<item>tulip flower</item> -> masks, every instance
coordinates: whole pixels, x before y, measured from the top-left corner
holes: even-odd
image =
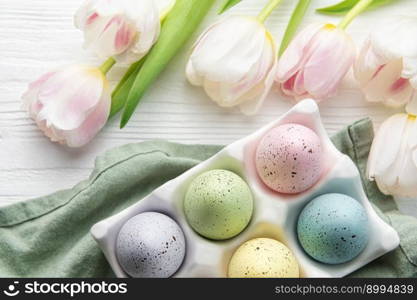
[[[417,121],[416,116],[402,113],[394,115],[384,122],[377,133],[372,146],[369,158],[367,172],[370,180],[375,180],[379,188],[384,194],[405,197],[417,197]]]
[[[42,76],[37,80],[29,85],[28,89],[22,97],[24,108],[28,111],[30,116],[44,133],[48,137],[54,142],[65,144],[70,147],[80,147],[88,143],[102,128],[105,124],[109,115],[111,103],[111,97],[109,85],[104,75],[106,70],[80,65],[75,65],[49,72]]]
[[[276,81],[280,86],[283,93],[297,100],[308,98],[312,98],[319,102],[335,95],[342,81],[352,66],[355,60],[355,46],[351,37],[347,34],[345,30],[352,20],[371,4],[373,0],[360,0],[345,17],[338,26],[330,24],[312,24],[308,26],[295,37],[283,53],[279,60]]]
[[[284,94],[291,96],[298,100],[306,98],[311,98],[320,101],[335,95],[338,87],[340,83],[353,64],[355,57],[355,47],[353,42],[349,35],[342,29],[330,24],[313,24],[308,26],[297,35],[283,54],[278,64],[278,68],[276,80],[281,84],[281,88]]]
[[[76,13],[75,18],[75,26],[84,32],[85,47],[90,48],[98,55],[103,58],[114,57],[117,62],[128,64],[133,63],[146,55],[157,40],[159,36],[161,24],[160,19],[164,17],[174,4],[176,0],[86,0]]]
[[[272,38],[262,23],[255,18],[234,16],[213,25],[201,35],[194,48],[186,68],[186,75],[190,83],[196,86],[202,86],[209,97],[220,106],[227,107],[240,106],[242,112],[250,114],[256,111],[266,96],[272,85],[276,62],[276,46]]]
[[[230,107],[239,106],[242,112],[249,115],[256,113],[271,88],[275,74],[277,58],[277,48],[274,40],[263,24],[263,22],[280,2],[275,0],[269,2],[258,17],[235,16],[227,18],[209,27],[199,38],[194,46],[186,68],[186,76],[192,85],[203,87],[208,96],[221,107]]]
[[[363,46],[354,68],[354,73],[367,100],[371,102],[380,102],[388,106],[395,107],[400,107],[410,103],[413,98],[416,94],[417,84],[417,42],[415,38],[417,35],[417,20],[413,17],[401,17],[382,21],[371,34]]]

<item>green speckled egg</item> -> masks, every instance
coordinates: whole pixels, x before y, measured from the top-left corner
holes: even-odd
[[[249,223],[252,216],[253,208],[253,199],[251,191],[245,181],[240,177],[234,173],[226,170],[211,170],[200,175],[192,181],[186,193],[184,201],[184,211],[189,225],[199,234],[207,238],[217,240],[222,240],[231,238],[242,232]]]

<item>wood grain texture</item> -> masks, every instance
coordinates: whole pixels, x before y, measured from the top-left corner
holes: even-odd
[[[236,110],[225,111],[212,104],[200,89],[192,87],[186,82],[183,71],[192,41],[188,43],[146,95],[128,126],[122,131],[118,129],[118,119],[112,120],[94,141],[83,149],[73,150],[49,142],[21,109],[20,97],[29,82],[48,70],[63,65],[76,62],[95,64],[101,63],[94,56],[82,49],[82,35],[73,27],[72,15],[83,0],[1,0],[0,8],[0,204],[4,205],[17,201],[47,194],[63,188],[68,188],[87,177],[93,166],[95,157],[106,150],[122,144],[154,139],[168,139],[175,142],[194,143],[227,144],[248,134],[274,119],[291,107],[293,103],[275,91],[271,92],[261,112],[255,117],[244,117]],[[395,111],[364,102],[350,74],[338,96],[321,105],[322,118],[330,135],[353,121],[370,116],[377,126]],[[402,0],[396,4],[366,13],[358,18],[348,30],[360,46],[375,21],[389,15],[417,15],[417,2],[413,0]],[[296,1],[287,0],[268,20],[267,25],[279,41]],[[245,0],[226,14],[255,15],[267,0]],[[315,14],[311,8],[303,24],[315,21],[337,21],[338,18]],[[109,73],[113,85],[124,71],[124,67],[117,67]],[[201,30],[218,18],[213,11],[193,37],[193,41]],[[318,7],[333,4],[336,0],[315,0],[312,5]]]

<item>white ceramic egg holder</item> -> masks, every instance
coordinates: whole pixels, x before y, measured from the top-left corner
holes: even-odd
[[[317,105],[313,100],[304,100],[295,106],[287,113],[280,118],[247,137],[231,144],[214,156],[168,182],[140,201],[119,213],[94,225],[90,231],[100,246],[117,277],[128,277],[119,264],[115,252],[117,235],[124,223],[132,217],[140,213],[150,211],[160,212],[170,216],[179,223],[185,235],[187,244],[186,256],[182,265],[174,277],[226,277],[229,260],[236,249],[247,240],[258,237],[268,237],[278,240],[287,245],[295,255],[300,267],[302,277],[342,277],[358,269],[382,255],[396,248],[399,244],[398,234],[375,213],[363,190],[359,172],[350,158],[337,150],[328,137],[322,124]],[[340,193],[348,195],[360,201],[366,210],[369,220],[370,240],[363,252],[353,260],[344,264],[334,265],[323,264],[309,257],[301,247],[297,239],[296,226],[298,216],[304,206],[315,197],[327,193]],[[182,206],[184,195],[191,181],[200,174],[211,169],[224,169],[232,171],[241,176],[251,188],[254,198],[254,212],[250,224],[240,235],[225,241],[212,241],[198,235],[187,223]],[[310,128],[317,133],[321,140],[325,159],[324,173],[318,183],[307,191],[296,195],[279,194],[267,188],[259,179],[254,164],[255,149],[260,140],[268,130],[285,123],[297,123]]]

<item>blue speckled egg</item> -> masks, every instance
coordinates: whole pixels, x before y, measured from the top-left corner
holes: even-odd
[[[346,195],[333,193],[319,196],[308,203],[302,211],[298,219],[297,232],[299,241],[304,250],[312,257],[318,261],[329,264],[340,264],[350,261],[360,254],[367,245],[369,237],[368,220],[366,212],[362,205],[356,200]]]
[[[171,218],[163,214],[155,212],[144,212],[130,219],[124,224],[119,233],[117,238],[116,251],[117,258],[119,263],[125,272],[132,277],[141,278],[166,278],[172,276],[180,267],[185,257],[186,245],[185,238],[182,230],[178,224]]]

